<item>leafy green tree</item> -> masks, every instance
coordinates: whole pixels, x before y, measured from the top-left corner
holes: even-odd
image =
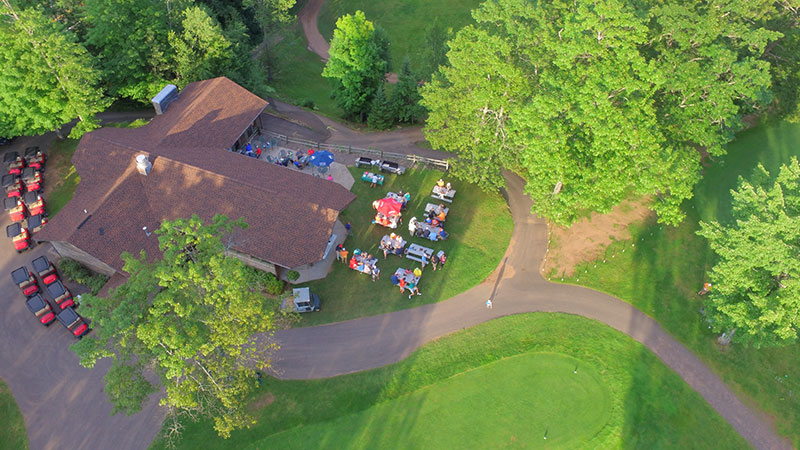
[[[753,110],[769,100],[769,66],[757,58],[769,41],[780,35],[756,25],[769,2],[724,1],[710,8],[687,0],[651,5],[623,0],[567,1],[488,0],[472,14],[478,25],[463,28],[449,44],[448,63],[421,92],[429,114],[425,134],[434,147],[458,153],[453,174],[493,189],[503,185],[502,168],[515,169],[527,178],[526,192],[534,201],[533,210],[560,224],[569,224],[590,211],[606,212],[631,192],[654,195],[653,209],[659,212],[659,221],[674,224],[683,219],[680,203],[691,196],[700,171],[697,147],[704,147],[711,155],[719,155],[740,125],[740,113]]]
[[[394,122],[393,108],[385,95],[383,84],[378,89],[372,101],[367,121],[368,126],[375,129],[382,130],[390,128]]]
[[[800,235],[800,166],[796,157],[787,165],[782,166],[778,175],[774,180],[763,166],[759,165],[751,181],[740,180],[738,189],[731,191],[733,198],[733,221],[726,226],[715,222],[701,222],[700,235],[706,237],[719,259],[712,269],[711,276],[713,287],[705,303],[707,315],[715,331],[733,333],[732,341],[759,347],[784,345],[796,342],[800,328]]]
[[[322,76],[335,80],[335,86],[332,94],[338,105],[348,116],[354,117],[359,116],[362,122],[374,95],[383,81],[386,70],[385,50],[377,40],[373,23],[367,21],[363,11],[357,11],[352,15],[345,15],[338,19],[329,51],[330,57],[323,71]]]
[[[290,10],[295,4],[295,0],[244,0],[243,5],[249,8],[253,11],[256,20],[260,26],[263,36],[261,48],[262,59],[266,62],[267,78],[271,82],[273,78],[275,59],[271,51],[270,40],[269,36],[280,26],[291,21],[292,17]]]
[[[76,138],[99,126],[95,114],[104,110],[110,104],[99,87],[99,74],[92,66],[92,58],[76,40],[75,36],[64,28],[63,24],[49,20],[40,8],[17,9],[7,0],[0,3],[0,76],[0,135],[10,137],[20,135],[35,135],[54,130],[58,132],[63,125],[77,118],[78,122],[72,129],[70,136]]]
[[[174,52],[175,63],[174,68],[177,78],[182,84],[228,74],[229,78],[240,78],[232,73],[235,65],[235,56],[231,47],[231,43],[227,40],[219,23],[207,13],[205,9],[198,6],[193,6],[183,11],[182,33],[170,31],[168,37],[169,42]]]
[[[85,0],[85,11],[88,28],[86,36],[86,43],[89,48],[99,59],[105,81],[111,94],[136,100],[147,102],[162,89],[172,75],[169,65],[170,49],[167,38],[169,29],[169,3],[158,0]]]
[[[436,17],[426,30],[422,52],[422,65],[420,73],[422,79],[426,80],[430,80],[433,73],[437,71],[439,67],[448,63],[447,59],[448,41],[452,36],[452,30],[444,28]]]
[[[81,364],[91,369],[100,358],[112,358],[112,366],[106,377],[106,391],[114,406],[114,410],[131,414],[139,410],[146,397],[162,387],[167,394],[160,402],[169,409],[171,423],[176,424],[182,415],[213,418],[216,431],[226,438],[232,430],[250,425],[254,422],[245,409],[247,397],[256,387],[256,372],[268,369],[271,363],[270,355],[277,345],[269,339],[276,322],[275,308],[262,293],[264,279],[237,259],[226,255],[227,243],[235,238],[235,230],[247,226],[241,219],[233,222],[218,214],[210,224],[205,224],[197,217],[164,222],[156,232],[163,257],[150,264],[144,252],[137,258],[123,253],[129,279],[106,298],[84,295],[81,302],[83,313],[91,319],[94,332],[72,347],[79,356]],[[158,378],[157,384],[149,382],[152,371]],[[179,426],[174,424],[167,432],[179,431]]]
[[[390,103],[397,121],[408,123],[415,123],[424,117],[425,109],[420,104],[421,96],[419,92],[419,86],[418,81],[412,72],[409,60],[405,58],[402,70],[398,77],[398,81],[395,86],[390,96],[389,104]]]

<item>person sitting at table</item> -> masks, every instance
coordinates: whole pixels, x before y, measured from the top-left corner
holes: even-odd
[[[356,269],[358,265],[358,260],[357,262],[356,256],[353,256],[350,261],[349,266],[352,269]]]
[[[385,243],[381,242],[380,248],[383,252],[384,255],[384,259],[386,259],[388,254],[391,250],[391,248],[387,245]]]
[[[440,263],[440,259],[439,259],[438,255],[434,254],[431,258],[431,264],[434,271],[436,271],[439,263]]]
[[[438,235],[434,230],[430,230],[430,231],[428,234],[427,238],[432,241],[436,241],[438,239]]]
[[[447,257],[445,256],[447,255],[442,252],[440,257],[439,258],[440,264],[442,268],[444,267]]]
[[[452,185],[448,182],[445,187],[448,193],[449,192],[452,190],[451,186]]]
[[[445,183],[443,180],[443,179],[440,178],[436,183],[439,188],[444,187]]]
[[[408,288],[410,292],[409,297],[411,300],[415,293],[417,295],[421,295],[415,283],[411,282],[408,283]]]
[[[411,198],[410,193],[407,192],[403,194],[401,192],[401,196],[404,198],[404,204],[409,202]]]
[[[406,284],[405,278],[400,278],[398,283],[397,285],[399,286],[401,293],[404,293]]]
[[[439,222],[437,219],[433,219],[431,223],[432,226],[434,227],[438,227],[440,223]]]
[[[391,283],[394,285],[398,285],[399,283],[399,279],[396,274],[392,274],[392,275],[390,278]]]
[[[372,271],[372,269],[370,265],[368,264],[364,264],[363,267],[362,272],[368,275],[371,275]]]
[[[436,215],[435,211],[432,209],[428,211],[427,215],[427,219],[429,220],[433,219]]]
[[[440,239],[445,240],[449,237],[448,233],[445,232],[444,229],[441,229],[438,235]]]
[[[446,214],[444,210],[441,210],[437,216],[436,215],[436,219],[437,219],[441,222],[445,221],[446,218]]]

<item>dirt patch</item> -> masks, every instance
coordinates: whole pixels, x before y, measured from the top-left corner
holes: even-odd
[[[258,411],[272,404],[275,400],[275,396],[270,392],[265,393],[260,395],[250,402],[247,406],[247,410],[251,413]]]
[[[593,260],[602,256],[605,249],[614,241],[630,239],[629,225],[647,220],[654,220],[655,214],[647,208],[650,202],[650,197],[641,197],[624,201],[606,214],[592,213],[590,217],[577,222],[568,228],[553,225],[549,225],[550,242],[547,255],[541,269],[545,277],[552,273],[561,276],[571,276],[577,264]]]

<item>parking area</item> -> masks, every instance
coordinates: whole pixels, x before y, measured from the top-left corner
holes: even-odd
[[[0,318],[0,375],[8,384],[24,416],[31,449],[146,449],[159,430],[163,416],[154,397],[147,403],[143,411],[132,416],[119,415],[111,416],[112,406],[105,396],[103,379],[110,362],[106,361],[91,370],[80,367],[77,356],[68,347],[77,340],[57,321],[48,327],[42,326],[26,307],[24,296],[12,281],[10,273],[19,266],[26,266],[32,271],[31,261],[41,255],[47,255],[51,261],[56,262],[49,244],[40,244],[21,254],[17,254],[10,239],[4,239],[0,247],[0,287],[2,294],[2,312]],[[53,136],[46,135],[34,138],[17,138],[9,145],[0,147],[0,152],[23,151],[27,146],[38,145],[43,149],[48,148]],[[3,230],[11,221],[5,212],[0,221]]]

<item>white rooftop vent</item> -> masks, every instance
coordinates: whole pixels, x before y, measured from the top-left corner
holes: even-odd
[[[152,163],[149,161],[147,156],[143,154],[136,155],[136,163],[137,169],[140,174],[147,176],[152,168]]]
[[[163,114],[167,109],[169,104],[174,101],[178,98],[178,87],[172,84],[166,86],[151,100],[155,109],[156,114],[159,115]]]

